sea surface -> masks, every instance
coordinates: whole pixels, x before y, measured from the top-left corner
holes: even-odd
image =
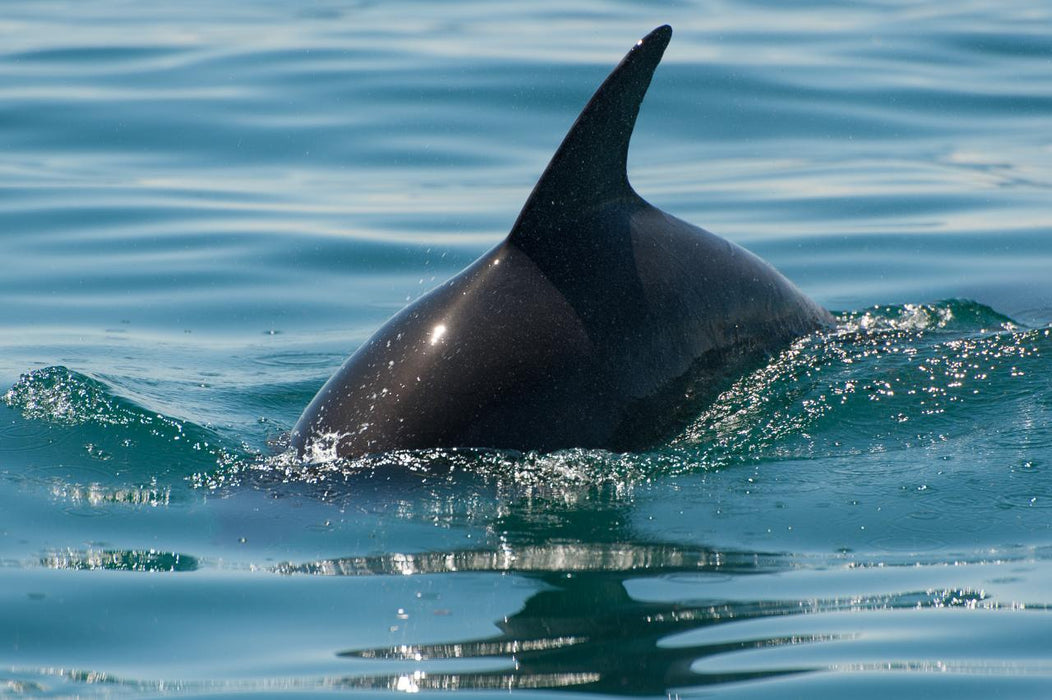
[[[4,1],[0,14],[0,694],[51,696],[203,696],[470,691],[473,698],[599,696],[758,698],[1052,698],[1052,5],[1043,0],[804,2],[287,2],[72,2]],[[289,429],[322,383],[385,319],[499,242],[590,93],[640,36],[666,22],[676,30],[640,115],[629,163],[634,187],[653,204],[755,251],[838,316],[837,328],[807,337],[735,383],[681,434],[643,454],[571,450],[551,454],[456,451],[385,455],[352,462],[305,465],[282,453]]]

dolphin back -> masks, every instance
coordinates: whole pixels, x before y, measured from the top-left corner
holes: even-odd
[[[597,90],[567,134],[530,195],[506,239],[458,275],[396,314],[345,362],[309,404],[292,431],[292,443],[308,460],[407,449],[465,447],[547,451],[572,447],[624,450],[651,446],[680,427],[735,377],[801,335],[831,323],[833,318],[766,262],[736,245],[652,207],[633,190],[627,178],[627,152],[640,106],[671,36],[671,27],[659,27],[638,42]]]

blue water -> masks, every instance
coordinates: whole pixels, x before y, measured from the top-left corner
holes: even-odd
[[[253,2],[152,4],[7,2],[0,13],[0,406],[0,694],[157,696],[469,689],[482,698],[584,691],[609,695],[753,697],[1046,697],[1052,683],[1052,9],[1046,2],[739,2],[615,3]],[[653,204],[758,252],[839,317],[837,329],[806,338],[733,386],[678,437],[644,454],[563,451],[552,455],[425,453],[307,467],[281,454],[284,435],[328,375],[395,310],[452,275],[503,237],[548,159],[594,88],[639,36],[667,21],[676,31],[641,113],[629,162],[634,187]]]

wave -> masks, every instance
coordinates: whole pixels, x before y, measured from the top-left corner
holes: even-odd
[[[1027,328],[987,306],[968,300],[947,300],[936,303],[883,306],[840,314],[836,329],[807,336],[730,386],[680,434],[649,452],[617,454],[600,450],[570,449],[549,454],[466,449],[395,452],[352,460],[302,461],[279,439],[267,453],[227,440],[210,428],[148,409],[122,396],[102,381],[58,365],[25,373],[2,399],[27,419],[44,421],[64,429],[85,429],[85,440],[96,459],[142,460],[133,473],[156,475],[156,464],[169,465],[163,472],[185,476],[198,488],[219,489],[247,483],[266,488],[289,484],[313,485],[328,493],[346,484],[428,483],[429,487],[475,480],[512,493],[556,496],[564,500],[589,498],[597,488],[629,492],[632,486],[658,476],[724,468],[737,464],[903,449],[967,439],[980,426],[1009,412],[1028,418],[997,438],[1006,447],[1052,443],[1052,339],[1049,328]],[[300,406],[280,407],[292,415]]]
[[[95,478],[122,473],[126,479],[160,478],[167,475],[185,475],[194,469],[225,463],[237,448],[208,428],[146,408],[120,395],[104,382],[62,366],[52,366],[26,372],[0,399],[7,406],[20,412],[25,421],[39,421],[48,425],[49,459],[53,461],[67,449],[77,456],[75,461],[95,465],[90,471]],[[94,500],[127,501],[117,492],[101,494],[96,487]],[[4,451],[20,450],[20,439],[16,435],[10,440],[5,440]],[[41,440],[43,436],[38,431],[30,431],[21,441]],[[87,493],[92,487],[77,488],[70,485],[77,494]]]

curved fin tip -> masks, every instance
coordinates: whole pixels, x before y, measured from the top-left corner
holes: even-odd
[[[535,235],[548,235],[558,219],[575,216],[576,212],[607,199],[624,196],[631,191],[627,176],[627,152],[638,112],[654,72],[672,36],[672,27],[666,24],[658,27],[636,42],[596,91],[582,111],[552,158],[523,209],[511,234],[512,239],[523,243]]]

